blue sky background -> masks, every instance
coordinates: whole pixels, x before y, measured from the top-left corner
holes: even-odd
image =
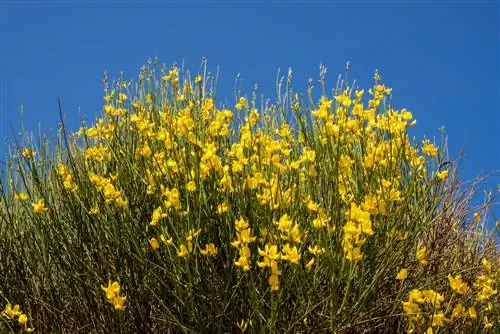
[[[135,78],[140,67],[150,57],[159,56],[161,63],[183,62],[194,72],[198,71],[202,57],[207,57],[209,69],[213,71],[220,65],[219,99],[234,103],[233,85],[237,72],[242,74],[244,90],[249,94],[255,83],[266,96],[274,96],[277,68],[284,73],[290,66],[294,69],[296,88],[305,92],[307,78],[317,79],[320,61],[328,66],[330,87],[334,86],[347,61],[351,62],[350,77],[366,88],[371,84],[374,70],[380,69],[385,84],[393,88],[394,102],[397,108],[407,107],[419,122],[412,132],[416,137],[439,136],[438,128],[444,126],[449,136],[449,145],[452,158],[464,149],[465,153],[460,173],[465,180],[500,169],[499,23],[500,9],[498,1],[445,1],[325,2],[272,2],[182,1],[166,3],[150,2],[138,3],[128,2],[12,1],[0,3],[0,139],[13,143],[11,127],[19,130],[21,105],[25,129],[49,131],[56,128],[59,120],[57,98],[61,98],[69,127],[77,128],[81,114],[93,119],[99,113],[102,105],[102,77],[105,70],[114,78],[123,70],[126,78]],[[495,175],[487,185],[494,190],[500,183],[500,175]]]

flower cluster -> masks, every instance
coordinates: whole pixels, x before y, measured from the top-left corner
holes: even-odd
[[[121,288],[119,283],[116,281],[113,282],[109,281],[107,286],[105,286],[101,285],[101,289],[105,292],[106,298],[109,303],[113,305],[115,310],[123,310],[125,307],[126,296],[121,296],[120,293]]]
[[[239,253],[239,258],[234,262],[236,266],[240,268],[244,271],[249,271],[251,263],[250,259],[251,255],[251,251],[249,245],[255,241],[256,237],[252,235],[250,227],[243,217],[240,217],[240,219],[235,221],[236,235],[236,240],[232,241],[231,245],[237,249]]]
[[[448,300],[445,299],[444,295],[431,289],[425,290],[414,289],[410,291],[407,301],[402,301],[402,306],[405,313],[409,319],[409,332],[414,332],[419,328],[423,328],[427,327],[427,333],[433,333],[433,328],[452,326],[458,323],[463,322],[473,324],[475,320],[481,316],[482,325],[486,329],[492,328],[494,324],[492,320],[495,307],[492,297],[498,293],[494,288],[496,283],[493,278],[495,274],[489,261],[483,258],[482,262],[483,266],[484,274],[478,275],[474,284],[476,292],[476,299],[472,298],[472,290],[469,284],[463,279],[461,274],[453,275],[448,273],[448,283],[452,294]],[[398,273],[396,278],[403,281],[407,278],[408,272],[404,269]]]
[[[10,303],[6,305],[4,310],[2,311],[1,315],[7,319],[14,320],[17,318],[17,321],[22,328],[22,332],[24,332],[29,333],[34,331],[34,328],[30,327],[28,327],[28,316],[24,313],[21,310],[20,306],[17,304],[13,306]]]

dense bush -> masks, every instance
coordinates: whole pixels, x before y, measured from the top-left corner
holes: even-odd
[[[366,332],[467,333],[493,331],[498,324],[498,250],[494,236],[485,232],[490,197],[483,206],[473,208],[470,202],[479,184],[462,185],[456,177],[456,162],[448,160],[444,141],[438,145],[430,139],[419,141],[408,137],[408,129],[416,124],[410,111],[393,107],[391,89],[383,85],[379,74],[375,73],[373,87],[364,92],[341,80],[330,94],[325,87],[325,67],[321,67],[319,102],[310,86],[304,96],[293,91],[291,75],[278,83],[278,97],[275,104],[257,100],[255,92],[251,96],[237,95],[235,106],[220,105],[215,100],[214,77],[205,72],[193,76],[177,67],[156,69],[155,63],[142,67],[138,81],[105,81],[103,116],[70,135],[62,124],[56,141],[27,139],[12,150],[4,165],[0,209],[0,304],[4,309],[0,327],[3,331],[72,332],[273,332]]]

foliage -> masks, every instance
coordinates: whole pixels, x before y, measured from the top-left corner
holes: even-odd
[[[410,111],[394,109],[391,89],[383,85],[376,71],[373,86],[366,92],[341,81],[329,95],[325,83],[326,68],[320,67],[321,98],[316,104],[311,84],[304,96],[293,91],[291,71],[285,82],[278,82],[277,102],[273,104],[237,93],[235,107],[217,104],[214,86],[217,78],[203,71],[195,76],[175,66],[157,71],[155,61],[142,67],[138,82],[105,79],[104,114],[91,125],[84,124],[75,134],[68,134],[62,123],[56,142],[28,137],[7,159],[0,208],[0,305],[5,306],[0,329],[16,331],[34,328],[40,332],[282,332],[476,332],[491,331],[498,322],[498,250],[495,239],[484,230],[491,198],[482,207],[472,208],[470,201],[478,185],[462,186],[456,176],[456,163],[448,161],[445,142],[438,145],[426,138],[421,143],[408,137],[408,129],[416,124]],[[12,314],[13,304],[20,304],[26,315]]]

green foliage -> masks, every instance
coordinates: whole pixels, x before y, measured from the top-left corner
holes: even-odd
[[[492,198],[488,198],[484,206],[473,208],[470,203],[479,183],[462,186],[456,176],[455,162],[447,161],[446,146],[424,140],[421,145],[408,137],[408,129],[415,124],[409,111],[393,109],[390,89],[381,84],[380,74],[376,73],[368,102],[364,103],[364,91],[339,84],[330,99],[326,93],[323,67],[320,76],[323,96],[316,105],[310,86],[305,96],[294,92],[291,75],[284,85],[279,81],[277,103],[258,106],[255,91],[252,98],[237,95],[235,108],[216,104],[213,82],[217,79],[204,72],[193,77],[175,67],[160,69],[160,78],[152,62],[142,68],[137,82],[105,80],[105,103],[102,117],[69,135],[62,123],[56,142],[28,138],[10,154],[3,169],[6,181],[2,184],[0,202],[0,299],[0,306],[19,304],[29,320],[22,326],[18,317],[4,311],[0,331],[34,329],[39,332],[221,332],[361,332],[444,331],[470,333],[492,330],[498,322],[498,249],[493,235],[488,235],[484,228]],[[421,289],[427,295],[437,292],[445,297],[441,305],[414,298]],[[463,304],[464,312],[453,313],[458,302]],[[462,277],[452,285],[448,275]],[[441,311],[445,319],[441,324],[436,320]],[[412,307],[419,309],[414,315],[407,309]],[[409,275],[398,274],[403,268]]]

